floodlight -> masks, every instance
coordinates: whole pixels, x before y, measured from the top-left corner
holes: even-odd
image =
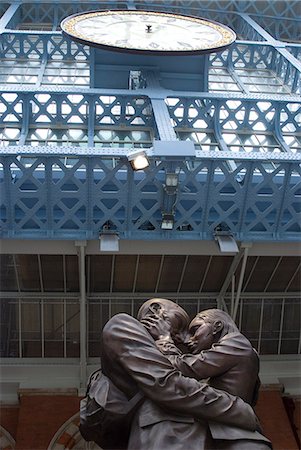
[[[176,193],[179,179],[178,178],[178,174],[174,173],[166,173],[165,186],[164,185],[165,190],[168,195],[173,195]]]
[[[119,237],[117,233],[110,231],[106,230],[102,232],[101,232],[99,236],[100,242],[100,251],[107,252],[118,252],[119,250]]]
[[[166,173],[166,182],[165,180],[166,186],[176,187],[178,184],[178,174],[174,173]]]
[[[221,252],[224,253],[238,253],[239,251],[237,244],[234,238],[229,234],[216,233],[215,238],[217,241]]]
[[[163,230],[172,230],[174,225],[174,215],[172,214],[167,213],[163,213],[162,217],[161,228]]]
[[[133,151],[127,154],[128,161],[130,162],[131,166],[135,171],[140,170],[142,170],[149,166],[149,161],[147,157],[146,152],[144,151],[138,150],[140,151]]]

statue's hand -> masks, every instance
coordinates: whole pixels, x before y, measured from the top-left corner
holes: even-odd
[[[161,339],[170,340],[172,341],[171,336],[171,323],[169,318],[167,317],[163,317],[155,316],[151,317],[149,316],[141,320],[141,322],[155,340]]]

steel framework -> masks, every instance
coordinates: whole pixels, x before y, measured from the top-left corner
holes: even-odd
[[[239,240],[298,240],[300,231],[300,168],[299,164],[300,138],[300,45],[282,40],[295,40],[298,19],[295,2],[278,2],[277,8],[270,1],[263,14],[258,2],[202,2],[202,15],[214,19],[222,14],[225,23],[234,27],[241,39],[230,49],[211,57],[208,70],[208,92],[176,91],[162,88],[156,70],[142,73],[147,85],[134,90],[93,88],[94,59],[88,49],[63,37],[58,29],[61,18],[76,11],[95,8],[95,2],[78,2],[59,4],[11,2],[0,20],[1,38],[0,57],[3,62],[0,102],[2,141],[0,168],[2,189],[0,215],[2,238],[96,239],[104,225],[109,224],[124,239],[213,239],[217,230],[227,231]],[[121,7],[138,8],[154,8],[199,15],[199,1],[168,1],[153,4],[142,1],[123,3]],[[150,168],[142,172],[133,173],[127,161],[127,151],[136,147],[147,150],[151,163]],[[179,140],[184,143],[174,152],[154,152],[152,147],[154,140],[166,141],[166,149]],[[167,173],[176,173],[180,182],[171,196],[164,187]],[[161,231],[161,222],[163,213],[173,214],[176,222],[172,231]],[[185,154],[185,140],[194,141],[195,153]],[[117,136],[117,140],[98,137],[108,132]],[[103,8],[116,7],[116,1],[102,3]]]

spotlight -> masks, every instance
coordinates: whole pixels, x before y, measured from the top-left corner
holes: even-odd
[[[166,193],[169,195],[173,195],[176,193],[179,179],[178,178],[178,174],[174,173],[166,173],[165,188]]]
[[[173,214],[163,213],[162,217],[161,228],[163,230],[172,230],[174,225],[174,216]]]
[[[145,152],[140,150],[138,151],[134,151],[127,154],[128,161],[130,162],[132,169],[136,171],[138,170],[142,170],[149,166],[149,161]]]
[[[177,186],[178,184],[178,174],[174,173],[166,173],[166,186]]]
[[[239,251],[237,244],[235,240],[232,235],[228,232],[216,232],[215,235],[215,239],[217,242],[222,253],[238,253]]]
[[[100,241],[100,251],[107,252],[118,252],[119,250],[119,238],[118,234],[112,231],[105,230],[100,233],[99,237]]]

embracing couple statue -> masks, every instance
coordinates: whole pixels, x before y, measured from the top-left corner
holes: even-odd
[[[86,398],[82,403],[81,432],[86,440],[95,441],[100,447],[108,449],[153,450],[267,450],[272,448],[270,441],[262,434],[259,422],[253,410],[257,398],[259,386],[259,359],[250,342],[242,335],[229,315],[221,310],[213,309],[202,311],[190,322],[187,313],[178,304],[166,299],[154,298],[145,302],[139,310],[137,319],[123,313],[113,316],[103,328],[102,357],[102,369],[90,377]]]

